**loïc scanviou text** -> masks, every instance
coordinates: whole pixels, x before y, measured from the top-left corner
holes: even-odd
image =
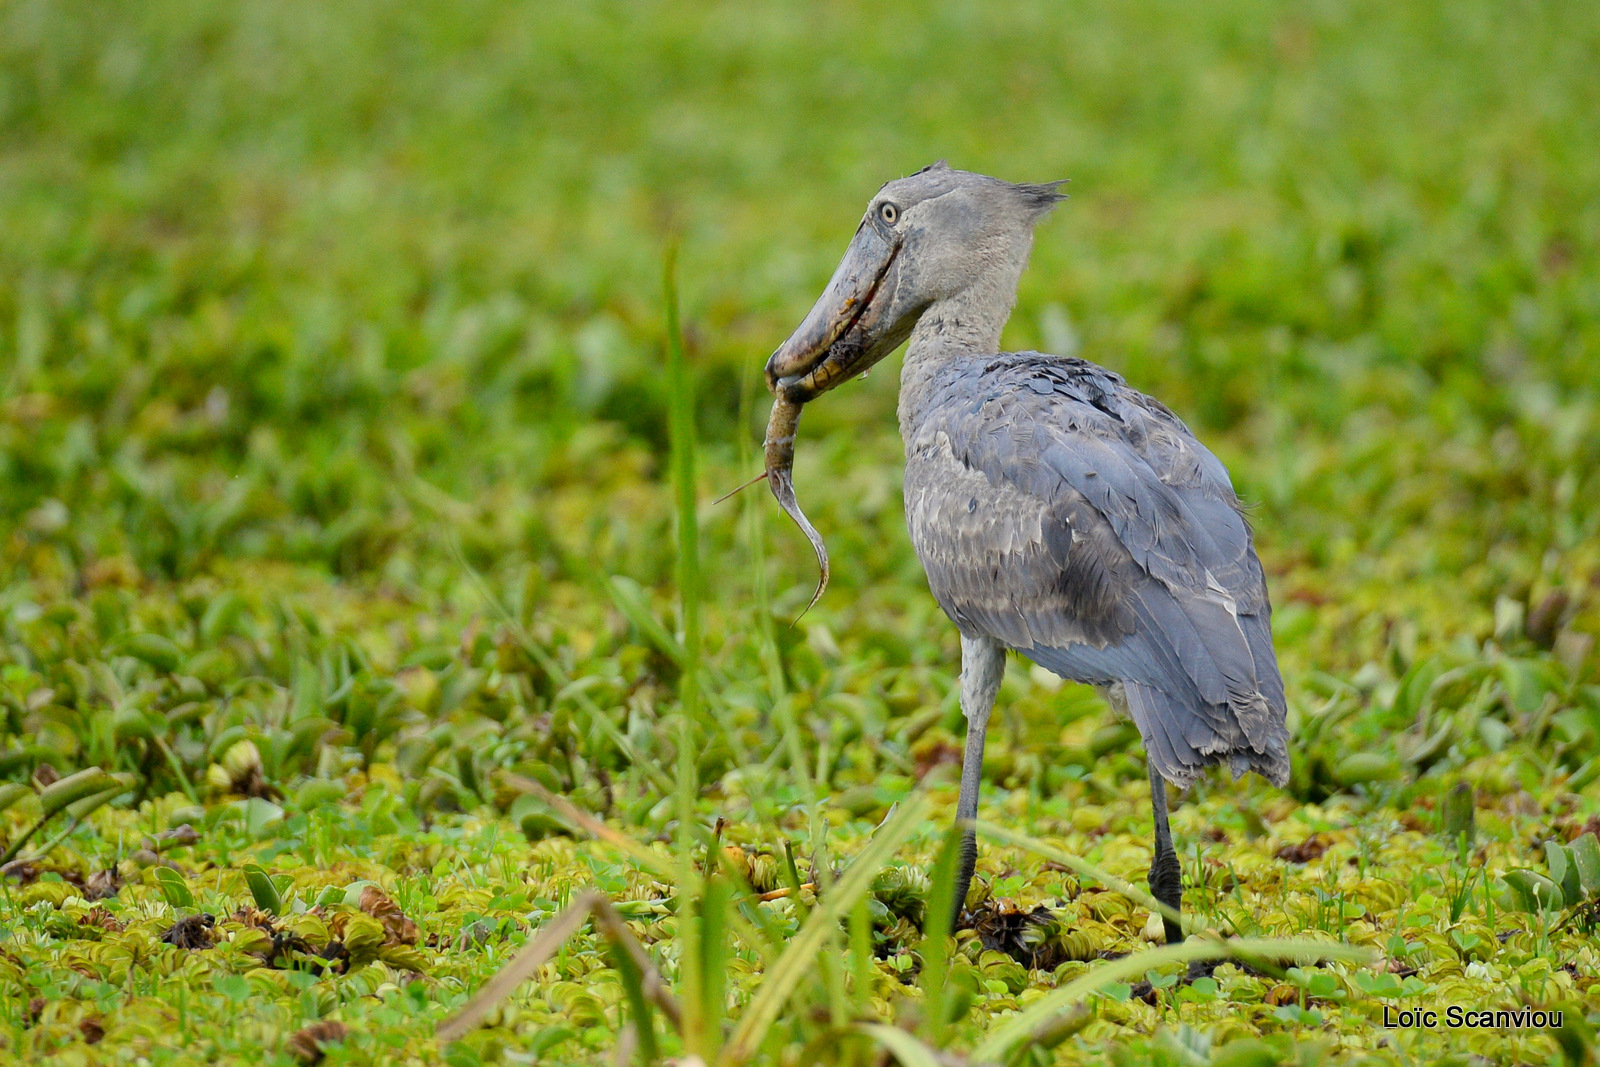
[[[1441,1026],[1451,1029],[1471,1028],[1490,1029],[1557,1029],[1563,1026],[1563,1010],[1547,1010],[1527,1008],[1507,1009],[1474,1009],[1451,1004],[1441,1011],[1433,1009],[1397,1009],[1385,1004],[1382,1024],[1385,1029],[1435,1029]]]

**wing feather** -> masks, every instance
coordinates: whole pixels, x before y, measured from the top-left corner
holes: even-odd
[[[1287,774],[1284,694],[1270,638],[1270,604],[1248,527],[1225,469],[1167,408],[1127,387],[1118,376],[1080,360],[1020,353],[947,363],[933,401],[907,441],[906,505],[911,534],[937,600],[965,634],[995,638],[1063,676],[1102,685],[1125,683],[1128,707],[1159,770],[1173,781],[1190,781],[1205,764],[1225,761],[1254,768],[1278,782]]]

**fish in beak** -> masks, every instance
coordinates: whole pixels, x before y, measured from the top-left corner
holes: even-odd
[[[775,400],[765,442],[766,480],[779,503],[812,542],[822,569],[818,598],[828,582],[828,560],[823,542],[796,504],[792,481],[794,442],[802,406],[838,385],[862,374],[908,339],[922,314],[938,300],[963,291],[982,277],[997,294],[1012,293],[1031,247],[1033,225],[1060,200],[1059,183],[1016,184],[952,169],[942,161],[885,185],[873,199],[832,279],[798,327],[768,359],[764,375]]]
[[[764,372],[775,399],[764,444],[767,482],[778,503],[808,538],[817,556],[821,573],[818,586],[806,611],[817,602],[827,585],[831,571],[825,543],[797,504],[792,479],[795,438],[802,406],[833,387],[869,369],[908,336],[911,326],[898,324],[888,312],[893,302],[900,237],[877,213],[868,213],[820,298],[796,330],[769,358]]]

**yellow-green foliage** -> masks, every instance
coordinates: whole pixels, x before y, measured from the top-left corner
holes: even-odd
[[[1005,343],[1085,355],[1167,401],[1227,463],[1250,512],[1274,599],[1296,765],[1287,790],[1207,778],[1174,811],[1192,918],[1219,933],[1340,940],[1375,950],[1383,963],[1214,976],[1098,995],[1028,1062],[1437,1062],[1448,1051],[1508,1063],[1584,1057],[1584,1017],[1600,1011],[1593,906],[1530,912],[1528,888],[1567,882],[1544,847],[1600,825],[1600,7],[1590,3],[1060,3],[310,2],[12,0],[0,9],[0,829],[21,859],[0,886],[0,1058],[78,1063],[436,1063],[432,1033],[582,888],[610,896],[669,983],[725,981],[725,1017],[736,1027],[781,947],[890,808],[927,775],[935,810],[803,982],[758,1050],[770,1062],[870,1062],[879,1052],[858,1017],[918,1026],[930,870],[954,802],[946,765],[960,753],[956,634],[928,596],[901,522],[892,365],[808,409],[795,479],[834,556],[832,588],[796,626],[815,576],[805,547],[758,487],[715,508],[709,502],[759,469],[761,362],[810,305],[877,184],[937,159],[1015,179],[1071,178],[1071,199],[1043,226]],[[1141,883],[1150,855],[1146,786],[1137,737],[1088,690],[1013,663],[992,728],[982,815]],[[1144,908],[1010,845],[983,844],[972,904],[995,936],[958,940],[934,1032],[957,1053],[1109,954],[1144,950],[1159,929]],[[629,1002],[609,947],[587,927],[451,1052],[449,1063],[609,1063]],[[559,793],[669,864],[712,856],[770,900],[729,903],[708,957],[670,879],[614,845],[580,839],[504,771]],[[1383,1006],[1566,1006],[1569,1032],[1380,1032]],[[675,245],[693,409],[667,373],[660,269]],[[700,566],[677,568],[672,471],[695,469]],[[44,801],[52,779],[94,766],[126,778],[58,811]]]

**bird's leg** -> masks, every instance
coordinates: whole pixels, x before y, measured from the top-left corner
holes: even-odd
[[[1171,838],[1167,807],[1166,784],[1152,761],[1149,766],[1149,778],[1155,829],[1155,851],[1149,874],[1149,886],[1152,896],[1175,911],[1181,911],[1182,889],[1181,867]],[[1175,944],[1185,939],[1182,927],[1170,917],[1162,915],[1167,944]]]
[[[989,638],[971,638],[961,635],[962,660],[960,697],[962,710],[967,720],[967,730],[957,811],[957,819],[963,830],[953,900],[952,931],[958,926],[975,867],[977,850],[975,829],[972,824],[977,812],[987,726],[1004,673],[1005,651],[1003,646]]]

